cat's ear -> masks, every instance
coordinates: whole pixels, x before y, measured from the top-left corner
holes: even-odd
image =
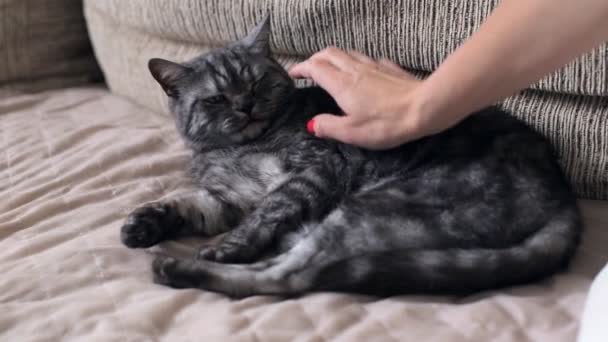
[[[263,19],[248,35],[248,36],[241,40],[241,44],[248,48],[251,51],[255,53],[260,54],[267,56],[270,56],[271,53],[270,46],[271,29],[270,24],[270,15],[266,15]]]
[[[191,70],[188,68],[177,63],[158,58],[154,58],[148,61],[148,67],[152,75],[161,86],[168,96],[173,97],[178,97],[177,87],[179,83],[184,77],[188,75]]]

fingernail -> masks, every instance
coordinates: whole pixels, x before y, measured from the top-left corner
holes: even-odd
[[[315,134],[315,128],[314,123],[315,125],[315,120],[314,118],[309,121],[308,121],[307,125],[307,129],[311,134]]]

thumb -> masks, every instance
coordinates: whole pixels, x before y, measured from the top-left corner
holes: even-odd
[[[309,128],[312,128],[313,132],[312,133],[321,138],[328,138],[338,140],[346,143],[350,143],[351,132],[350,127],[351,129],[350,121],[348,116],[338,116],[330,114],[321,114],[314,117],[309,124]]]

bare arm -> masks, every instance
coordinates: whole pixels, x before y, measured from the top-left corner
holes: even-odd
[[[504,0],[494,11],[476,34],[446,59],[442,64],[416,91],[413,95],[417,97],[418,105],[426,107],[421,111],[438,112],[453,116],[450,121],[458,121],[469,113],[508,97],[522,89],[608,39],[608,0]]]
[[[471,113],[517,92],[602,42],[608,40],[608,0],[504,0],[475,34],[445,60],[433,74],[424,81],[417,81],[405,73],[396,71],[395,66],[386,61],[376,62],[359,55],[334,49],[321,52],[289,70],[293,76],[311,78],[331,93],[347,115],[342,118],[325,115],[317,116],[313,125],[317,135],[375,149],[387,148],[449,128]]]

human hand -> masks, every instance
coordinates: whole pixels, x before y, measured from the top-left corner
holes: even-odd
[[[317,137],[328,138],[371,149],[387,149],[424,136],[436,133],[446,127],[438,125],[420,111],[416,102],[411,100],[415,90],[422,82],[389,60],[376,61],[356,52],[347,52],[334,48],[327,48],[303,62],[292,67],[288,72],[292,77],[312,79],[332,96],[345,114],[345,117],[326,114],[317,115],[309,125]]]

